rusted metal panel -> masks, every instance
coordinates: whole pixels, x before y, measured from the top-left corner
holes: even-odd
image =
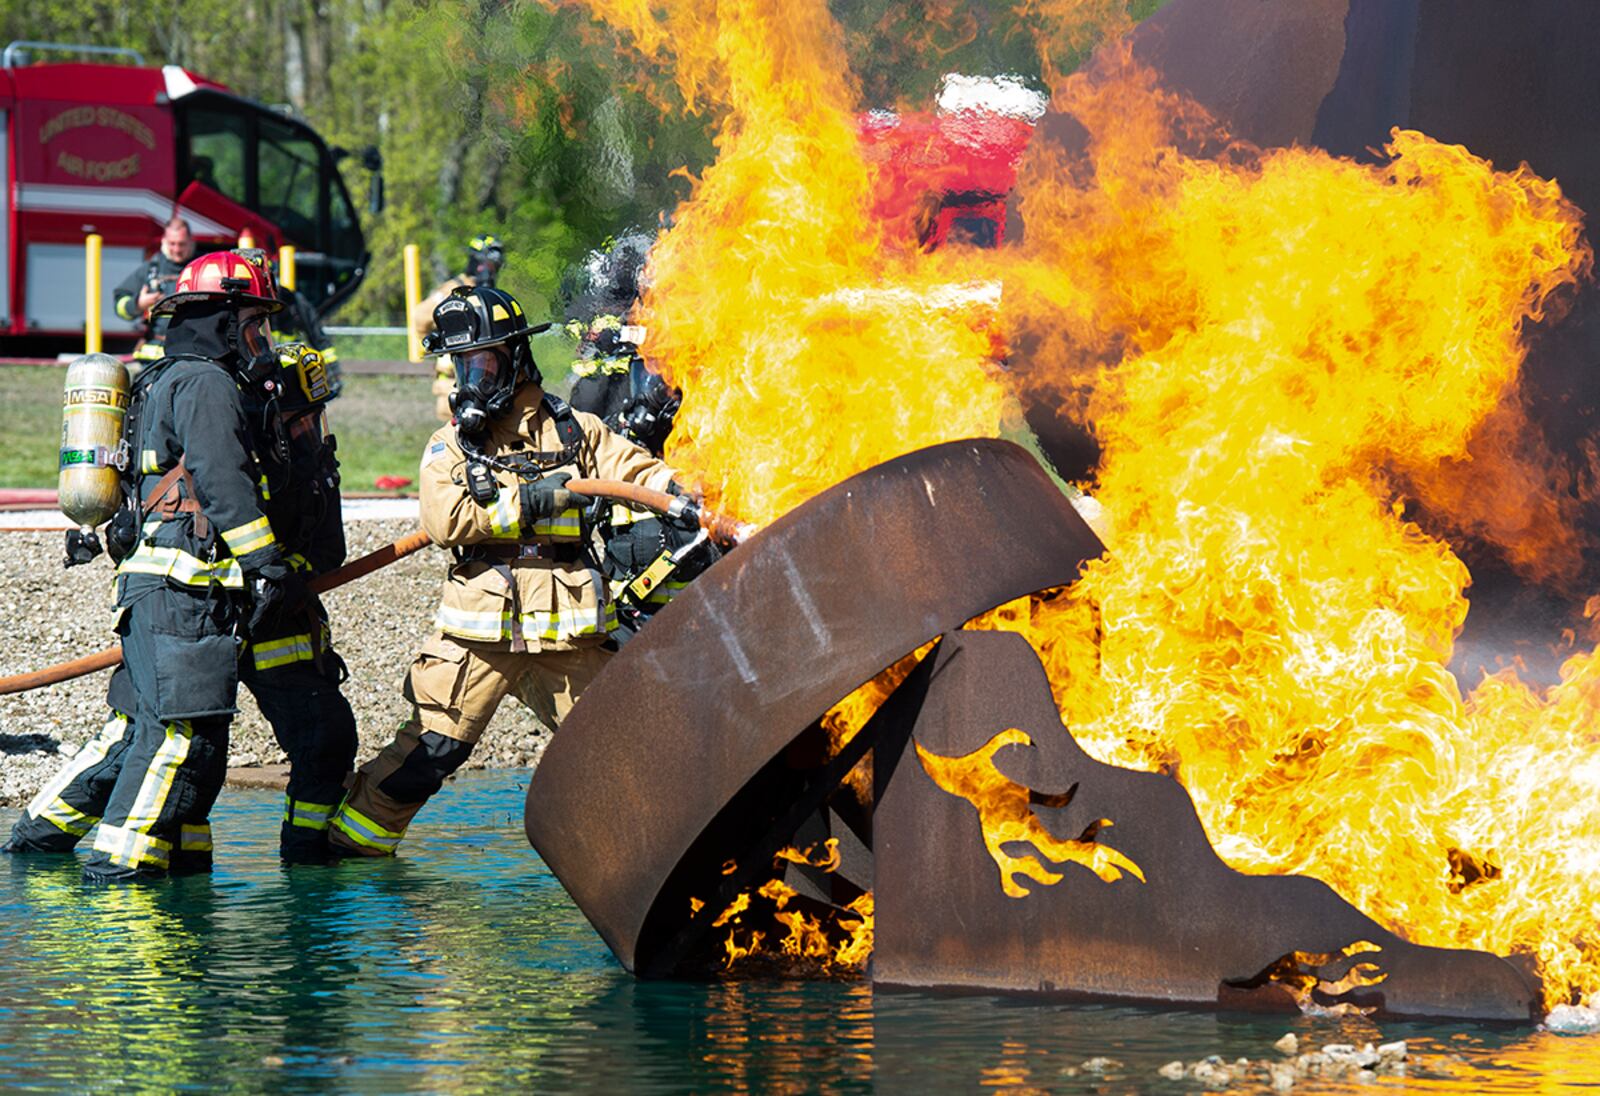
[[[1011,634],[967,632],[946,636],[935,656],[908,745],[892,768],[886,747],[879,748],[874,763],[886,785],[873,816],[877,919],[873,981],[898,986],[975,988],[1233,1007],[1293,1007],[1292,996],[1263,975],[1291,953],[1321,953],[1300,963],[1303,972],[1333,983],[1358,961],[1376,965],[1381,982],[1318,998],[1324,1004],[1347,1002],[1386,1014],[1528,1022],[1539,1004],[1538,990],[1512,963],[1487,953],[1419,947],[1388,932],[1319,882],[1305,877],[1247,876],[1229,869],[1210,847],[1188,794],[1172,777],[1105,766],[1089,757],[1062,726],[1043,667],[1025,639]],[[915,746],[941,757],[964,757],[1013,727],[1027,733],[1033,746],[1009,745],[992,754],[996,770],[1032,792],[1033,813],[1056,838],[1072,840],[1101,818],[1113,822],[1092,837],[1139,868],[1109,883],[1078,863],[1046,864],[1063,877],[1052,886],[1020,878],[1031,893],[1017,899],[1004,894],[996,863],[985,851],[978,816],[967,800],[939,788],[920,762]],[[1382,949],[1345,957],[1341,951],[1362,941]]]
[[[578,703],[546,752],[530,784],[525,819],[529,839],[627,969],[646,975],[669,973],[716,911],[716,895],[764,878],[773,852],[821,805],[845,774],[840,762],[816,767],[786,762],[784,752],[835,703],[908,652],[1000,603],[1043,588],[1069,583],[1102,546],[1028,453],[1007,441],[975,440],[933,446],[863,472],[814,498],[751,538],[688,588],[614,658]],[[912,704],[915,689],[901,688],[890,708]],[[689,897],[708,902],[700,920],[690,918]],[[857,755],[872,738],[863,731]]]

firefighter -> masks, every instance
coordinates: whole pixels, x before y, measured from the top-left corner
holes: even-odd
[[[639,349],[643,329],[630,325],[626,318],[639,300],[644,286],[644,267],[655,235],[635,228],[605,241],[564,274],[561,289],[567,321],[565,331],[578,342],[577,355],[569,368],[574,378],[570,392],[571,404],[579,410],[588,411],[609,422],[622,413],[626,404],[635,394],[630,377],[636,363],[642,366]]]
[[[240,678],[255,698],[291,764],[279,851],[287,862],[324,862],[327,858],[327,821],[340,798],[356,752],[356,720],[340,689],[344,665],[331,647],[326,614],[313,594],[299,614],[288,614],[253,633],[239,661]],[[308,347],[290,344],[277,348],[279,368],[245,387],[243,404],[258,461],[263,509],[290,565],[307,577],[336,569],[346,557],[334,440],[327,430],[323,406],[331,396],[319,355]],[[129,714],[137,707],[127,667],[117,668],[108,687],[109,719],[100,732],[76,753],[24,809],[4,852],[69,852],[104,814],[132,736]]]
[[[494,288],[498,273],[504,263],[504,248],[500,240],[491,234],[484,233],[473,237],[468,243],[467,254],[463,272],[443,282],[414,308],[410,320],[419,339],[424,339],[433,331],[435,310],[456,288],[480,286]],[[432,391],[436,398],[436,414],[442,423],[452,420],[449,398],[453,385],[454,372],[449,356],[445,354],[438,357]]]
[[[333,647],[327,612],[316,595],[307,594],[303,606],[253,627],[240,661],[241,680],[256,699],[290,765],[279,852],[284,861],[318,863],[328,860],[327,827],[355,761],[357,730],[355,716],[340,687],[347,675],[343,661]],[[335,393],[323,357],[310,346],[294,344],[279,349],[280,370],[270,385],[257,383],[245,387],[245,409],[251,422],[261,476],[262,503],[270,528],[286,552],[286,563],[306,580],[339,568],[346,556],[335,439],[328,428],[325,406]]]
[[[84,874],[91,881],[117,882],[211,867],[209,814],[223,781],[239,676],[237,637],[293,619],[306,603],[303,576],[288,563],[260,502],[259,474],[238,384],[277,365],[267,321],[281,306],[263,253],[232,251],[209,254],[185,266],[172,293],[157,304],[151,315],[169,317],[165,358],[148,369],[130,412],[138,505],[133,526],[114,518],[108,537],[118,560],[117,598],[131,740],[124,751]]]
[[[569,334],[580,340],[570,399],[574,408],[600,416],[609,428],[660,457],[681,401],[681,393],[648,369],[639,349],[646,330],[627,321],[644,288],[645,264],[655,236],[643,231],[631,231],[591,252],[564,279]],[[604,546],[604,569],[618,613],[612,640],[619,646],[722,554],[701,530],[680,528],[652,513],[617,503],[609,508],[599,530]]]
[[[168,320],[165,315],[153,316],[150,311],[156,303],[173,292],[178,276],[194,254],[195,242],[188,222],[176,215],[165,225],[158,253],[132,271],[113,291],[115,313],[124,320],[143,323],[143,330],[133,354],[136,363],[152,362],[164,356],[163,343]]]
[[[335,815],[330,841],[340,852],[375,856],[392,855],[415,813],[466,760],[503,699],[512,694],[555,728],[610,655],[604,645],[616,615],[592,552],[585,498],[564,486],[572,476],[620,480],[677,493],[670,467],[543,390],[527,337],[549,325],[532,326],[514,298],[494,288],[460,288],[438,305],[428,352],[452,354],[456,389],[451,398],[455,421],[434,433],[423,452],[419,477],[422,528],[454,554],[436,619],[437,633],[423,644],[411,667],[403,690],[414,711],[389,745],[358,771],[348,795]]]

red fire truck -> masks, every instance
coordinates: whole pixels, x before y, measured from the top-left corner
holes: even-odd
[[[0,213],[0,354],[38,353],[80,346],[84,327],[85,235],[96,232],[104,239],[102,322],[109,350],[130,345],[136,327],[114,314],[110,289],[156,248],[164,223],[176,212],[188,220],[201,250],[235,245],[243,232],[270,252],[287,243],[297,249],[297,287],[324,315],[358,287],[369,259],[363,232],[338,168],[344,150],[331,150],[307,124],[176,66],[148,67],[134,50],[16,41],[0,57],[0,182],[5,204]],[[45,52],[116,56],[127,61],[28,63]],[[373,174],[373,206],[382,199],[377,150],[369,148],[360,159]]]

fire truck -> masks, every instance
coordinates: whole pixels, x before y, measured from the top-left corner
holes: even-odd
[[[130,347],[137,327],[114,313],[111,288],[155,250],[164,224],[175,213],[188,220],[200,251],[235,246],[245,233],[271,253],[284,244],[297,248],[297,288],[324,316],[356,290],[370,260],[360,222],[338,168],[345,150],[332,149],[305,123],[174,65],[146,66],[138,52],[117,48],[14,42],[0,56],[0,244],[0,354],[17,355],[80,348],[85,324],[85,236],[94,232],[103,238],[102,326],[109,350]],[[381,161],[373,148],[359,157],[372,176],[371,206],[381,203]],[[90,55],[98,60],[37,62],[34,58],[51,53]]]

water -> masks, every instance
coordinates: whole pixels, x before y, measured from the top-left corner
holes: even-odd
[[[84,887],[75,860],[11,859],[0,863],[0,1080],[9,1089],[45,1091],[268,1089],[276,1091],[407,1092],[523,1089],[644,1093],[723,1090],[937,1092],[993,1087],[1098,1093],[1198,1091],[1157,1076],[1160,1064],[1212,1055],[1273,1059],[1272,1042],[1291,1029],[1309,1044],[1406,1039],[1427,1070],[1403,1083],[1408,1092],[1543,1092],[1600,1084],[1600,1037],[1567,1038],[1540,1032],[1134,1009],[874,991],[865,985],[808,983],[640,984],[628,977],[529,848],[521,833],[523,774],[475,774],[453,783],[425,810],[400,859],[283,870],[274,855],[280,797],[269,792],[228,790],[215,813],[219,867],[213,875],[131,888]],[[1081,1063],[1098,1055],[1121,1062],[1101,1077],[1081,1073]],[[1297,1093],[1368,1087],[1306,1081]]]

